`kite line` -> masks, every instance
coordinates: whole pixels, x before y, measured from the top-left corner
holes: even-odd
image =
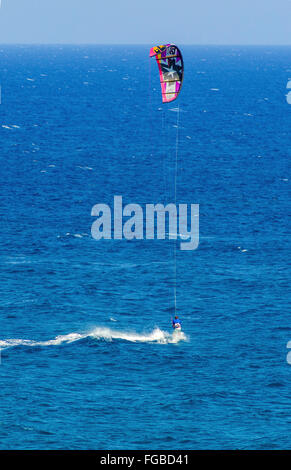
[[[174,101],[178,96],[181,90],[184,76],[184,67],[183,58],[180,49],[174,44],[169,43],[165,45],[154,46],[150,50],[150,58],[155,56],[159,71],[162,96],[163,103],[168,103]],[[177,184],[178,162],[179,132],[180,110],[179,104],[175,110],[177,113],[176,135],[175,158],[174,191],[175,208],[177,205]],[[177,251],[178,227],[176,224],[176,233],[174,236],[174,288],[174,304],[175,316],[177,311]],[[164,116],[162,113],[162,132],[164,132]],[[164,182],[165,180],[165,157],[164,159],[163,169],[164,171]],[[171,236],[169,233],[169,239]]]

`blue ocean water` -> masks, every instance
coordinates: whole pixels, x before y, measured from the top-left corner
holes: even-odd
[[[286,84],[291,75],[291,47],[184,47],[185,77],[182,91],[177,102],[162,106],[156,61],[148,59],[149,46],[0,46],[2,101],[0,108],[0,209],[1,213],[0,254],[1,275],[0,318],[0,449],[289,449],[291,367],[286,360],[291,331],[288,303],[290,268],[290,243],[288,235],[291,106],[286,103]],[[196,251],[177,251],[177,304],[186,337],[180,341],[173,339],[170,322],[174,304],[174,240],[95,240],[91,237],[92,205],[99,203],[113,204],[113,195],[122,195],[125,203],[174,203],[177,109],[179,105],[177,203],[200,204],[200,245]]]

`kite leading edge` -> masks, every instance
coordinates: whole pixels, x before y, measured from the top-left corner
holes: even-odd
[[[173,44],[167,44],[165,45],[155,46],[150,49],[150,57],[156,57],[157,63],[159,68],[163,102],[169,102],[173,101],[177,98],[182,86],[184,71],[184,66],[181,52],[177,46]]]

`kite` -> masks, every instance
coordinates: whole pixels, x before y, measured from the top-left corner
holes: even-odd
[[[184,71],[184,67],[182,55],[178,47],[173,44],[167,44],[158,46],[152,47],[150,51],[150,57],[156,57],[157,63],[159,68],[163,102],[169,102],[173,101],[177,98],[182,86]]]

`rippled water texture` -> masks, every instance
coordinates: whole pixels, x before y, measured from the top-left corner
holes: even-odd
[[[0,108],[0,205],[1,215],[0,250],[1,278],[0,315],[0,445],[2,449],[263,449],[290,448],[290,366],[287,362],[287,343],[291,338],[291,326],[288,311],[288,287],[290,248],[288,229],[291,106],[286,101],[286,85],[291,76],[291,48],[259,47],[184,47],[185,79],[178,102],[162,106],[157,65],[148,59],[148,47],[60,47],[0,46],[2,101]],[[200,203],[200,243],[197,251],[181,251],[177,243],[177,307],[183,323],[183,333],[173,335],[170,322],[174,304],[174,240],[95,240],[91,237],[92,207],[99,202],[112,206],[114,194],[123,196],[124,203],[174,203],[174,185],[178,105],[180,109],[177,185],[177,203]]]

